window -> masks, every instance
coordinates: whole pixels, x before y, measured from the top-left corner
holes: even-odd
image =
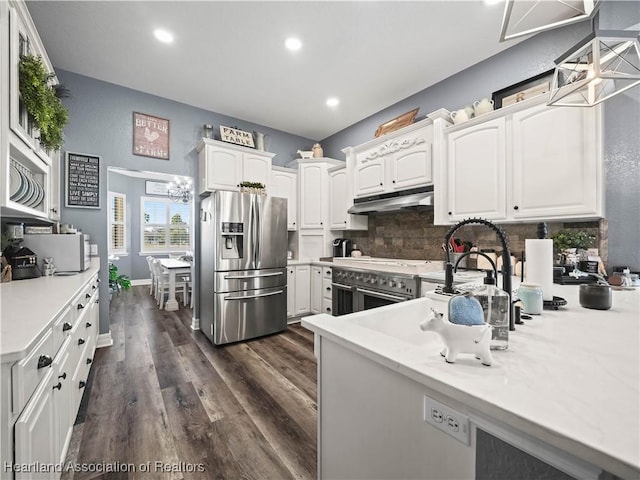
[[[126,254],[126,195],[114,192],[109,192],[109,246],[108,250],[109,254]]]
[[[141,233],[141,252],[145,253],[160,252],[185,251],[191,249],[191,205],[186,203],[176,203],[167,198],[149,197],[141,197]]]

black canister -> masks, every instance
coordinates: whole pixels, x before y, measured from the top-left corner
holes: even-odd
[[[610,309],[612,305],[612,291],[611,286],[599,284],[584,284],[579,286],[579,301],[581,306],[585,308],[604,310]]]

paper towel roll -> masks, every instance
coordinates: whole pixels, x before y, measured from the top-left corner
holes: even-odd
[[[525,239],[526,265],[526,282],[537,284],[542,288],[544,300],[553,300],[553,240],[549,239]]]

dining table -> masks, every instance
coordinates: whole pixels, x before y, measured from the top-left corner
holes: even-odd
[[[176,299],[175,291],[176,289],[176,276],[178,275],[191,274],[192,263],[184,260],[169,258],[161,258],[159,261],[162,269],[168,273],[169,277],[169,296],[167,301],[165,304],[165,310],[170,311],[174,311],[179,309],[179,305]]]

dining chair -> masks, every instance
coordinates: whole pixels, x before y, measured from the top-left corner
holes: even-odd
[[[146,258],[148,265],[150,276],[151,281],[150,286],[150,292],[149,290],[150,295],[154,295],[155,289],[155,275],[153,265],[154,257],[150,256],[147,256]]]
[[[164,309],[165,295],[169,295],[170,285],[169,274],[163,271],[159,260],[155,259],[153,262],[153,266],[156,280],[155,285],[155,289],[156,293],[155,298],[160,309]],[[187,283],[180,280],[179,276],[176,276],[175,287],[176,295],[180,293],[186,306],[186,300],[188,297]]]

